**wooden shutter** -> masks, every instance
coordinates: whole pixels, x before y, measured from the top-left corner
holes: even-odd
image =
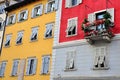
[[[70,6],[71,0],[65,0],[65,7],[68,8],[71,6],[71,4]]]
[[[104,62],[106,55],[106,47],[100,47],[100,58],[99,62],[100,64],[104,63]]]
[[[88,21],[93,22],[94,22],[95,18],[95,14],[94,13],[90,13],[89,15],[88,13]]]
[[[12,22],[13,23],[15,23],[16,19],[16,15],[14,13],[13,17],[14,15]]]
[[[30,67],[31,59],[28,59],[27,64],[26,71],[26,75],[30,75],[29,74]]]
[[[44,10],[44,13],[47,13],[48,9],[48,3],[47,3]]]
[[[82,0],[77,0],[77,3],[80,4],[82,3]]]
[[[107,10],[110,14],[112,17],[111,16],[111,21],[114,22],[114,8],[109,8],[111,9],[107,9]]]
[[[18,65],[19,61],[17,60],[16,59],[13,63],[12,74],[13,76],[17,75]]]
[[[59,0],[55,0],[55,10],[58,10],[59,4]]]
[[[0,76],[4,76],[4,74],[6,66],[6,62],[2,62],[0,73]]]
[[[44,59],[44,63],[45,61],[44,66],[44,72],[46,75],[49,71],[49,63],[50,57],[49,56],[45,56]]]
[[[27,19],[28,17],[28,10],[25,11],[24,19]]]
[[[35,14],[34,15],[35,8],[32,9],[31,17],[33,18]]]
[[[20,63],[18,75],[18,80],[23,80],[25,67],[26,60],[25,59],[21,59],[23,60],[20,60]]]
[[[100,50],[99,48],[95,48],[95,54],[94,65],[98,65],[99,58]]]
[[[42,63],[41,70],[41,74],[45,73],[44,72],[44,57],[42,57]]]
[[[40,8],[38,11],[40,15],[42,15],[43,9],[43,5],[41,3]]]
[[[8,26],[9,20],[9,16],[7,16],[6,26],[7,24]]]
[[[20,20],[20,13],[19,11],[18,18],[18,23]]]
[[[34,59],[33,70],[33,74],[37,73],[36,72],[37,64],[37,59]]]

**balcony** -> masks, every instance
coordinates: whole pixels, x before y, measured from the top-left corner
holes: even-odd
[[[90,44],[94,44],[96,40],[97,41],[101,41],[100,40],[107,42],[111,42],[111,38],[115,36],[114,35],[112,31],[113,26],[114,28],[114,24],[115,23],[111,22],[110,18],[106,17],[108,18],[98,19],[100,20],[95,20],[95,21],[91,23],[86,19],[84,21],[82,25],[82,29],[84,32],[84,36],[88,43]],[[106,14],[109,15],[109,13]]]

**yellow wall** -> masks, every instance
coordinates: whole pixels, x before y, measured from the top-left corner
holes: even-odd
[[[55,22],[55,11],[47,14],[44,14],[44,11],[43,14],[44,15],[31,19],[31,15],[32,9],[35,5],[42,3],[44,6],[45,9],[45,5],[47,1],[48,0],[39,0],[41,1],[34,2],[30,4],[26,5],[11,12],[9,14],[15,13],[18,17],[18,14],[21,10],[28,9],[29,13],[28,18],[26,21],[20,22],[18,23],[16,19],[16,23],[12,25],[7,26],[6,28],[4,41],[6,40],[6,34],[10,34],[11,32],[12,36],[10,46],[11,47],[7,47],[7,48],[3,46],[2,54],[1,57],[1,61],[7,60],[8,61],[6,66],[5,73],[3,78],[0,78],[2,80],[17,80],[17,77],[13,77],[9,75],[11,75],[11,72],[14,58],[15,59],[27,59],[29,57],[36,57],[38,60],[36,73],[35,75],[27,76],[25,75],[24,78],[24,80],[49,80],[49,78],[50,74],[46,75],[42,75],[40,74],[42,63],[42,56],[45,55],[52,54],[52,50],[53,38],[45,39],[44,36],[45,31],[46,27],[45,29],[45,24],[52,22]],[[34,27],[35,26],[39,26],[38,35],[38,40],[34,42],[30,42],[31,31],[32,27]],[[17,32],[23,30],[24,30],[24,33],[22,43],[21,45],[16,45]],[[25,69],[25,74],[26,74],[26,67]]]

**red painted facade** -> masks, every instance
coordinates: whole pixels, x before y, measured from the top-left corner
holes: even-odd
[[[106,9],[106,0],[82,0],[82,3],[73,7],[69,8],[65,8],[65,0],[63,0],[62,3],[62,10],[61,17],[60,30],[60,34],[59,38],[60,36],[59,40],[60,44],[62,42],[72,41],[75,40],[79,40],[84,38],[84,33],[81,29],[81,25],[85,17],[87,17],[89,13],[92,13],[97,11]],[[115,13],[114,18],[115,16],[114,20],[115,18],[114,24],[115,22],[115,27],[113,28],[113,32],[116,34],[120,33],[120,0],[109,0],[108,4],[108,8],[114,8],[115,10],[114,15]],[[77,34],[76,36],[68,37],[66,37],[67,21],[69,18],[75,18],[73,17],[78,17],[78,21]],[[87,5],[86,9],[85,6],[85,5]]]

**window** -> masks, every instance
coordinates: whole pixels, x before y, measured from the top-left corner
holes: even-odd
[[[27,64],[26,75],[32,75],[36,73],[36,71],[37,59],[35,58],[29,58]]]
[[[83,2],[81,1],[83,0],[65,0],[66,2],[65,3],[65,7],[68,8],[73,6],[78,5]]]
[[[67,34],[67,36],[73,36],[77,34],[77,17],[75,18],[68,19],[68,23],[66,32]]]
[[[16,44],[21,44],[22,42],[23,35],[23,31],[19,31],[21,32],[18,32],[18,35],[16,40]]]
[[[106,12],[107,11],[102,11],[104,12],[96,13],[96,20],[105,18],[103,17]]]
[[[99,47],[95,48],[95,53],[96,51],[94,62],[94,69],[108,69],[107,62],[107,56],[106,47]]]
[[[32,32],[30,40],[32,41],[37,40],[38,34],[38,27],[33,27],[32,30]]]
[[[53,34],[53,23],[50,23],[46,25],[45,39],[46,38],[51,38]]]
[[[69,51],[67,52],[66,61],[66,66],[65,70],[71,70],[75,69],[75,53],[76,55],[75,51]]]
[[[6,35],[5,47],[6,46],[10,46],[10,42],[11,38],[12,35],[10,34],[8,35]]]
[[[28,10],[23,10],[25,11],[21,11],[18,15],[18,22],[26,20],[28,17]]]
[[[6,63],[4,60],[1,64],[0,71],[0,77],[3,77],[4,75],[5,70],[6,66],[7,61]]]
[[[3,30],[4,24],[4,22],[0,22],[0,30]]]
[[[41,5],[39,5],[32,9],[32,18],[42,15],[43,7],[42,3]]]
[[[45,13],[51,12],[57,10],[58,9],[59,1],[60,0],[49,0],[47,4],[46,3]]]
[[[16,20],[16,15],[14,14],[7,17],[7,25],[14,24]]]
[[[48,74],[49,70],[50,60],[50,56],[43,56],[42,59],[42,65],[41,74]]]
[[[13,63],[12,71],[11,75],[14,76],[16,76],[18,71],[18,68],[19,60],[14,60]]]

